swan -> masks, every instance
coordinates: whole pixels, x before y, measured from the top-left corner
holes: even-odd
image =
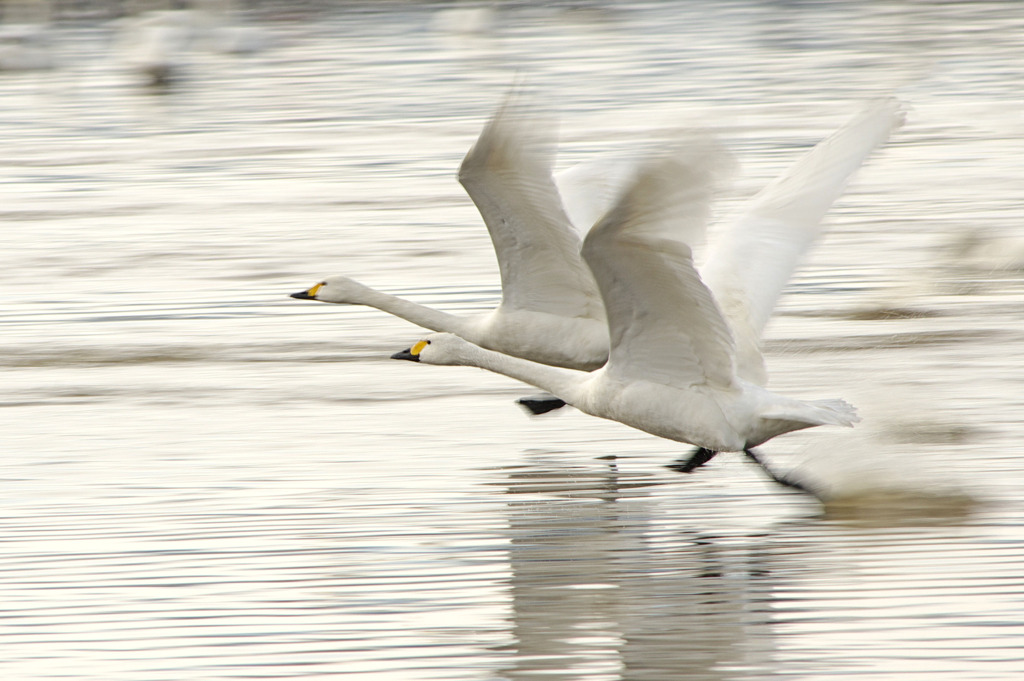
[[[593,189],[581,197],[579,172],[557,187],[551,175],[553,146],[545,134],[547,127],[528,115],[512,94],[487,124],[461,164],[458,178],[477,206],[491,235],[501,276],[502,300],[495,310],[476,316],[456,316],[378,291],[342,275],[331,276],[292,297],[333,303],[370,305],[436,332],[449,332],[482,347],[548,365],[588,371],[603,367],[608,357],[608,330],[597,286],[580,256],[580,239],[565,211],[583,221],[599,217],[612,190],[589,173],[581,180]],[[767,380],[760,354],[760,334],[797,263],[819,234],[824,213],[841,194],[851,176],[903,121],[902,105],[893,97],[876,101],[819,144],[779,178],[759,192],[717,242],[705,266],[705,278],[737,334],[739,376],[762,385]],[[560,407],[561,401],[542,398],[519,401],[537,414]]]
[[[120,38],[126,64],[147,86],[160,87],[168,86],[180,78],[188,63],[188,54],[195,36],[195,16],[192,10],[153,10],[123,21]]]
[[[841,399],[802,401],[777,394],[741,376],[733,329],[695,268],[689,243],[698,237],[707,216],[713,182],[719,170],[718,152],[712,144],[690,144],[685,151],[645,164],[613,208],[591,230],[583,242],[582,256],[595,278],[606,312],[610,347],[607,365],[591,373],[549,366],[482,348],[448,332],[433,334],[391,357],[430,364],[475,366],[532,384],[590,415],[616,421],[654,435],[698,446],[707,452],[744,451],[778,482],[812,493],[804,484],[775,474],[752,448],[783,433],[821,425],[853,426],[859,419],[854,408]]]
[[[456,316],[374,290],[342,275],[331,276],[292,297],[336,303],[370,305],[431,330],[450,332],[485,348],[551,365],[590,371],[601,367],[607,354],[607,334],[603,307],[591,274],[579,256],[580,237],[567,218],[551,174],[553,145],[546,134],[547,126],[526,117],[513,92],[488,123],[464,159],[457,176],[485,220],[497,256],[502,288],[502,302],[492,311],[476,316]]]

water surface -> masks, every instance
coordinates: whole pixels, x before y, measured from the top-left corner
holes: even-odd
[[[464,32],[446,4],[419,3],[264,9],[250,19],[270,36],[268,49],[244,57],[194,50],[179,81],[163,92],[142,86],[114,50],[116,24],[101,17],[59,21],[52,29],[56,69],[0,75],[1,218],[0,555],[0,674],[11,679],[353,678],[380,679],[835,679],[1016,679],[1024,669],[1024,548],[1020,414],[1024,405],[1024,256],[1022,244],[1024,15],[1017,3],[664,3],[497,4],[483,32]],[[865,169],[829,215],[827,235],[793,280],[767,333],[773,388],[806,398],[841,396],[857,404],[865,420],[855,429],[792,433],[765,445],[765,455],[850,501],[831,510],[774,486],[739,456],[723,455],[690,477],[666,469],[686,448],[572,411],[530,420],[511,403],[533,389],[477,370],[419,366],[387,360],[422,331],[374,310],[299,302],[286,297],[334,271],[449,312],[471,313],[495,306],[501,291],[486,230],[454,177],[459,161],[515,78],[527,79],[561,117],[561,166],[602,153],[660,144],[681,126],[714,127],[742,167],[715,214],[720,220],[873,97],[895,90],[909,103],[909,122]]]

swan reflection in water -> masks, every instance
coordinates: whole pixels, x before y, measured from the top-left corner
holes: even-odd
[[[725,541],[677,526],[658,526],[653,515],[656,506],[649,494],[651,486],[665,481],[620,474],[612,458],[601,468],[561,463],[550,468],[530,466],[507,469],[507,482],[512,611],[511,631],[515,649],[514,664],[502,674],[508,678],[578,679],[616,674],[623,679],[732,679],[739,670],[765,670],[772,657],[773,645],[768,612],[769,574],[758,564],[750,541]]]

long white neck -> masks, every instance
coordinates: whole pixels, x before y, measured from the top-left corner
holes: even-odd
[[[351,302],[376,308],[425,328],[439,332],[447,332],[462,336],[466,334],[471,334],[473,326],[472,319],[461,317],[444,312],[385,293],[367,287],[363,287],[357,300]]]
[[[572,405],[577,401],[580,387],[594,376],[589,372],[550,366],[485,349],[464,341],[455,363],[467,366],[473,366],[516,379],[534,386],[552,394]]]

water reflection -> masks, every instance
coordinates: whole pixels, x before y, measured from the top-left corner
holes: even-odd
[[[764,668],[770,659],[772,642],[767,605],[769,574],[753,560],[748,542],[726,541],[694,530],[657,528],[652,517],[658,510],[644,481],[621,475],[612,459],[602,469],[571,467],[509,470],[507,493],[519,498],[508,501],[510,578],[515,664],[504,672],[508,678],[617,678],[640,681],[668,679],[723,680]],[[541,488],[547,498],[533,498]]]
[[[1024,580],[1010,563],[995,560],[1007,543],[1024,544],[1019,534],[979,531],[978,520],[958,513],[838,518],[836,514],[779,519],[767,532],[748,535],[707,532],[715,520],[667,519],[660,496],[684,493],[663,480],[621,473],[613,459],[599,464],[550,466],[542,461],[506,470],[511,606],[512,663],[502,670],[502,678],[616,678],[626,680],[700,679],[717,680],[755,678],[785,672],[816,679],[860,671],[867,660],[884,669],[913,649],[929,656],[919,669],[905,668],[906,679],[951,678],[979,667],[995,674],[1011,672],[1017,663],[1002,655],[1024,631]],[[966,663],[970,644],[953,642],[978,625],[984,628],[989,654]],[[977,613],[976,606],[993,598],[984,585],[1006,581],[1014,595]],[[859,625],[867,616],[881,624],[866,631]],[[963,584],[964,571],[972,571],[970,585]]]

